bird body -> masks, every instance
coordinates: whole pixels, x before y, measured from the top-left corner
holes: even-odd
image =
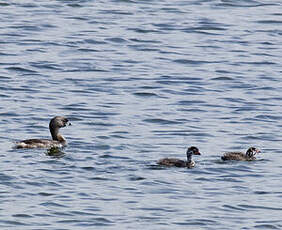
[[[66,141],[62,142],[54,140],[44,139],[26,139],[28,140],[23,140],[19,142],[16,143],[16,148],[43,148],[60,147],[64,147],[66,145]]]
[[[186,167],[191,168],[195,166],[195,162],[192,160],[190,162],[182,160],[175,158],[164,158],[158,161],[159,166],[160,165],[163,165],[171,167],[173,166],[178,167]]]

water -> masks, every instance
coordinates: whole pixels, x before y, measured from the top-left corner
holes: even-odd
[[[281,215],[282,115],[281,100],[282,18],[280,1],[223,0],[181,1],[137,1],[133,0],[91,1],[66,1],[27,1],[3,1],[0,5],[0,99],[0,128],[2,134],[0,138],[0,229],[43,230],[98,229],[282,229]],[[61,130],[69,144],[61,155],[49,156],[47,150],[13,150],[13,143],[17,140],[36,137],[49,138],[48,123],[54,115],[66,115],[74,125]],[[163,157],[185,158],[186,148],[192,145],[198,146],[203,156],[195,157],[196,165],[195,169],[158,168],[155,161]],[[255,162],[224,163],[219,160],[223,152],[231,150],[246,150],[251,145],[261,149],[262,153]]]

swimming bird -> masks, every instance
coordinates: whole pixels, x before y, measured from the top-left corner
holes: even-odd
[[[254,147],[250,147],[246,152],[247,153],[239,152],[228,152],[224,154],[221,158],[221,159],[225,161],[228,160],[247,161],[251,161],[256,159],[255,155],[261,152],[260,151],[260,150]]]
[[[56,117],[52,118],[49,124],[49,128],[52,138],[52,140],[46,139],[30,139],[24,140],[17,142],[15,148],[43,148],[60,147],[64,147],[66,144],[66,139],[59,133],[59,129],[66,126],[71,124],[68,119],[62,116],[54,116]]]
[[[170,166],[180,167],[184,167],[191,168],[195,166],[195,162],[192,159],[192,155],[201,155],[198,148],[193,146],[192,146],[188,148],[186,153],[187,157],[187,161],[179,160],[181,159],[171,158],[165,158],[161,159],[156,163],[163,166],[167,166],[172,167]]]

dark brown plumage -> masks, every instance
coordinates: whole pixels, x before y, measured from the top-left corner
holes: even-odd
[[[221,159],[225,161],[228,160],[245,161],[251,161],[256,159],[255,155],[260,152],[260,150],[254,147],[250,147],[246,152],[247,153],[239,152],[229,152],[224,154],[221,158]]]
[[[52,119],[51,120],[49,124],[49,128],[52,138],[52,140],[44,139],[31,139],[23,140],[19,142],[17,142],[15,148],[43,148],[58,147],[62,147],[66,145],[66,141],[64,137],[59,133],[59,129],[66,126],[67,124],[71,125],[68,120],[68,119],[62,116],[57,116]]]
[[[164,158],[160,160],[157,162],[159,165],[171,167],[186,167],[191,168],[195,166],[195,162],[192,159],[192,155],[201,155],[197,147],[192,146],[190,147],[189,147],[186,153],[187,157],[187,161],[179,160],[181,159],[171,158]]]

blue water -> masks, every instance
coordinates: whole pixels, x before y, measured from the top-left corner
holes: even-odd
[[[274,0],[200,0],[194,1],[114,0],[46,1],[11,1],[0,2],[0,169],[0,228],[25,230],[140,229],[282,229],[282,172],[282,104],[282,3]],[[72,125],[61,130],[69,143],[60,155],[50,155],[45,149],[25,150],[16,150],[12,148],[15,141],[30,138],[50,138],[48,127],[49,120],[56,115],[63,115],[71,119]],[[156,161],[163,157],[175,157],[185,159],[186,147],[196,145],[203,155],[194,157],[197,166],[193,169],[179,168],[161,168],[156,166]],[[220,157],[225,151],[236,150],[244,151],[252,145],[263,151],[255,162],[221,162]]]

